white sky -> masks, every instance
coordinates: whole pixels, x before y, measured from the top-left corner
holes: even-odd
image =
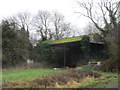
[[[29,12],[32,14],[38,13],[36,12],[39,10],[47,10],[51,11],[56,10],[64,15],[67,21],[71,22],[75,28],[77,28],[79,32],[83,33],[84,32],[83,30],[88,23],[88,19],[82,16],[81,18],[77,13],[76,15],[75,11],[78,11],[78,7],[76,1],[89,1],[87,0],[0,0],[0,22],[5,16],[5,18],[11,16],[12,16],[20,12],[28,11]],[[85,11],[81,11],[83,10],[79,8],[79,11],[83,12]],[[94,0],[94,2],[100,1],[98,0]],[[120,0],[116,0],[114,1],[118,1]],[[98,12],[97,8],[96,11]]]
[[[8,17],[18,13],[19,12],[29,11],[29,12],[33,14],[37,13],[38,10],[48,10],[53,11],[51,10],[56,10],[64,15],[67,21],[69,21],[78,28],[80,28],[79,31],[81,30],[81,33],[82,31],[83,33],[82,28],[86,26],[87,22],[88,22],[86,18],[82,17],[81,18],[76,14],[74,12],[76,8],[76,0],[0,0],[0,20],[5,17]]]

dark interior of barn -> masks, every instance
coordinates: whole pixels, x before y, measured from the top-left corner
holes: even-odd
[[[50,46],[55,47],[60,47],[62,51],[61,57],[62,55],[62,60],[60,60],[60,62],[61,66],[68,67],[74,67],[85,64],[90,60],[96,60],[100,61],[105,59],[105,46],[104,44],[94,43],[90,43],[90,49],[89,56],[87,53],[87,55],[82,51],[81,46],[81,41],[75,41],[77,42],[73,42],[63,43],[50,45]]]

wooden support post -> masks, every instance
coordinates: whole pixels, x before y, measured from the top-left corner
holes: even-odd
[[[66,53],[65,44],[64,47],[64,69],[66,66]]]

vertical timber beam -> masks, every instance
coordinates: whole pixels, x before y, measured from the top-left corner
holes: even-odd
[[[66,65],[66,53],[65,44],[64,46],[64,69]]]

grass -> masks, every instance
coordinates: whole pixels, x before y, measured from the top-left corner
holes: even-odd
[[[66,70],[62,70],[58,69],[60,70],[48,69],[26,69],[22,70],[7,70],[2,72],[2,78],[4,82],[2,83],[7,82],[13,82],[11,81],[15,82],[18,81],[19,83],[24,83],[22,82],[26,83],[23,81],[31,81],[38,78],[42,78],[42,76],[46,76],[52,74],[59,73],[63,73],[68,71]],[[120,78],[120,74],[116,73],[102,72],[94,71],[94,72],[102,74],[103,75],[99,78],[95,78],[91,77],[92,78],[87,77],[80,82],[82,83],[73,83],[73,81],[70,85],[73,89],[74,85],[76,89],[76,87],[79,88],[102,88],[109,87],[111,84],[111,86],[117,82],[118,78]],[[24,84],[20,84],[22,85]]]
[[[19,81],[32,80],[36,79],[40,77],[52,74],[57,73],[61,73],[59,72],[63,73],[61,72],[66,72],[66,70],[61,70],[47,69],[25,69],[23,70],[15,70],[3,71],[2,74],[3,84],[5,80],[5,82],[6,82],[10,81],[8,82],[15,81]]]
[[[97,72],[100,73],[105,77],[111,77],[106,79],[106,80],[101,81],[101,83],[99,83],[99,86],[98,84],[96,88],[101,88],[108,87],[106,88],[111,87],[112,87],[112,85],[116,83],[117,85],[118,83],[118,81],[120,77],[120,74],[119,73],[115,73],[105,72]],[[105,84],[106,83],[108,84]],[[113,86],[113,88],[114,88],[114,87]]]
[[[94,88],[104,88],[109,86],[107,85],[112,85],[113,81],[116,82],[117,82],[118,78],[118,73],[114,73],[104,72],[96,72],[102,74],[102,77],[98,78],[93,78],[89,81],[83,84],[78,85],[77,87],[80,88],[92,88],[94,85],[95,87]],[[111,77],[109,78],[106,77]]]
[[[118,80],[115,78],[110,78],[108,79],[104,78],[102,79],[93,79],[93,80],[79,86],[77,87],[82,88],[89,88],[93,86],[96,86],[93,88],[105,88],[107,85],[105,83],[112,81]]]

